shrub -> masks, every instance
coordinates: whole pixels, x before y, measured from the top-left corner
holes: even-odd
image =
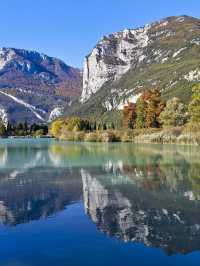
[[[100,135],[100,141],[105,142],[115,142],[121,140],[118,138],[120,137],[116,135],[114,131],[108,131],[106,132],[102,132]]]
[[[85,137],[85,133],[83,132],[74,132],[74,141],[84,141]]]
[[[95,142],[99,141],[99,139],[98,134],[94,132],[89,132],[91,133],[87,133],[85,136],[84,140],[87,142]]]
[[[191,122],[187,124],[186,124],[184,128],[184,133],[189,134],[195,133],[199,133],[200,131],[200,123],[195,123]]]
[[[133,130],[129,130],[127,131],[126,131],[122,134],[121,139],[122,142],[133,142],[134,140],[135,135]]]
[[[45,134],[43,129],[38,129],[40,130],[36,130],[34,134],[34,136],[39,136],[37,137],[42,136]]]
[[[74,136],[75,138],[74,132],[69,131],[65,131],[61,133],[60,138],[61,140],[74,141]]]

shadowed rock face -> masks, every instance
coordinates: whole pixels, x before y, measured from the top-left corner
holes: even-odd
[[[47,121],[52,111],[56,108],[65,106],[80,95],[82,84],[82,75],[79,69],[74,68],[67,65],[59,59],[47,56],[34,51],[29,51],[20,49],[8,48],[2,48],[0,51],[0,110],[4,110],[10,120],[14,122],[19,120],[23,121],[26,120],[29,122]]]

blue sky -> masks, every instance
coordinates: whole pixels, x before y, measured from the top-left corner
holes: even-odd
[[[35,50],[60,58],[70,65],[81,67],[85,55],[89,53],[101,36],[126,28],[134,28],[167,16],[184,14],[194,16],[200,18],[200,0],[103,0],[10,0],[1,0],[0,5],[0,47],[14,47]]]

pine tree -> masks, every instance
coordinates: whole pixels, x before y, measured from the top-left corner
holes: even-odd
[[[113,122],[111,124],[111,129],[113,129],[114,131],[115,127],[115,126]]]

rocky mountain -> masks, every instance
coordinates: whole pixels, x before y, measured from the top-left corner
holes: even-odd
[[[83,89],[80,101],[83,104],[77,103],[67,113],[77,113],[83,116],[98,116],[107,111],[117,110],[121,110],[128,100],[135,101],[140,93],[146,88],[157,87],[162,91],[163,97],[168,98],[172,96],[180,96],[184,101],[188,101],[191,91],[191,86],[196,82],[200,81],[200,19],[186,16],[181,16],[177,17],[169,17],[137,29],[128,29],[105,36],[101,39],[92,51],[85,59],[83,75]]]
[[[24,121],[26,120],[28,123],[39,122],[45,122],[55,118],[63,112],[63,106],[71,103],[71,101],[80,96],[81,90],[82,74],[79,69],[76,69],[67,65],[60,60],[37,52],[11,48],[0,48],[0,115],[4,122],[10,120],[11,122]]]

